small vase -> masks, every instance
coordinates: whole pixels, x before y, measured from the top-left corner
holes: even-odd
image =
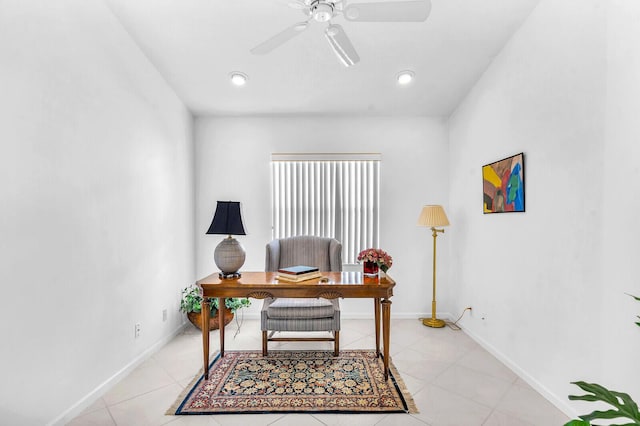
[[[367,277],[376,277],[378,276],[379,268],[378,264],[373,262],[364,262],[363,267],[363,275]]]

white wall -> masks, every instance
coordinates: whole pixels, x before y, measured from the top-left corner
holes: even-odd
[[[637,45],[640,38],[640,2],[629,0],[614,0],[608,8],[607,33],[607,75],[606,126],[604,150],[604,185],[602,206],[603,212],[603,300],[602,337],[603,367],[601,383],[613,389],[629,393],[640,403],[640,368],[638,361],[640,350],[640,328],[634,324],[640,314],[640,303],[623,294],[629,293],[640,297],[640,229],[637,218],[640,207],[640,123],[637,116],[640,109],[640,50]]]
[[[430,311],[431,265],[431,235],[425,228],[417,228],[416,222],[423,204],[448,202],[447,146],[446,127],[439,119],[415,118],[304,117],[219,118],[197,118],[195,127],[196,155],[196,230],[197,276],[202,277],[217,271],[212,254],[221,237],[205,234],[213,215],[217,200],[236,200],[242,202],[243,218],[248,235],[237,237],[246,249],[247,257],[243,270],[264,270],[265,246],[271,239],[270,182],[270,156],[272,152],[382,152],[381,187],[381,247],[394,257],[394,264],[389,273],[398,283],[392,302],[392,315],[415,317]],[[371,301],[344,300],[342,312],[345,317],[372,317]],[[259,312],[260,303],[255,302],[248,312],[249,316]],[[442,238],[442,261],[446,261],[446,238]],[[442,283],[447,281],[446,271],[438,275]]]
[[[633,322],[639,305],[622,293],[640,293],[637,281],[638,232],[633,219],[638,206],[638,148],[637,110],[639,99],[638,6],[629,1],[618,1],[616,7],[600,1],[562,1],[543,0],[478,82],[450,120],[451,283],[454,297],[449,301],[454,312],[471,305],[474,313],[463,320],[463,327],[569,414],[591,412],[589,404],[569,403],[567,395],[581,392],[568,382],[578,380],[595,381],[640,396],[637,361],[639,333]],[[526,213],[482,215],[481,165],[524,151],[525,155],[525,181]],[[627,353],[628,344],[637,349]]]
[[[110,379],[180,328],[183,319],[178,310],[180,288],[194,279],[192,117],[100,0],[2,1],[0,16],[0,191],[0,287],[0,334],[2,338],[0,353],[0,423],[15,425],[43,425],[73,414],[110,383]],[[142,335],[134,340],[135,322],[142,324]],[[162,308],[168,309],[168,320],[162,323]]]

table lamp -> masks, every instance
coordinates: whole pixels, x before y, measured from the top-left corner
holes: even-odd
[[[206,234],[223,234],[228,236],[219,243],[214,252],[214,260],[221,272],[219,274],[220,278],[229,279],[241,277],[241,275],[238,271],[245,262],[245,251],[242,245],[231,235],[246,235],[242,220],[240,209],[240,203],[232,201],[217,201],[217,205],[212,222]]]
[[[436,227],[449,226],[449,221],[442,206],[438,205],[427,205],[423,207],[419,217],[417,225],[422,226],[431,227],[433,239],[433,281],[432,312],[431,318],[422,318],[423,325],[436,328],[444,327],[445,323],[443,320],[436,318],[436,237],[439,232],[444,233],[444,229],[436,229]]]

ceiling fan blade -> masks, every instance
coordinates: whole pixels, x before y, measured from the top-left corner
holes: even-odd
[[[308,6],[303,2],[300,0],[290,0],[286,2],[288,3],[287,4],[290,8],[302,10],[307,9],[309,9],[309,6]]]
[[[277,0],[277,2],[283,5],[285,5],[291,8],[296,9],[302,10],[305,9],[309,9],[309,6],[304,3],[304,1],[300,0]]]
[[[421,22],[426,20],[430,13],[431,9],[431,4],[430,0],[415,0],[413,1],[383,2],[375,3],[356,3],[348,4],[344,11],[345,18],[350,21],[369,22]]]
[[[330,24],[325,31],[325,35],[334,51],[343,64],[348,67],[358,63],[360,59],[354,47],[341,26],[334,24]]]
[[[288,41],[308,28],[310,22],[301,22],[294,25],[275,35],[264,42],[255,47],[250,50],[251,53],[260,55],[261,54],[266,54]]]

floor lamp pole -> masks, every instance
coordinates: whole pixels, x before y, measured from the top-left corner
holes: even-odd
[[[445,321],[436,318],[436,240],[438,232],[444,233],[444,229],[436,229],[435,227],[431,227],[433,239],[433,277],[432,300],[432,313],[431,318],[423,318],[423,325],[435,328],[440,328],[445,326]]]

